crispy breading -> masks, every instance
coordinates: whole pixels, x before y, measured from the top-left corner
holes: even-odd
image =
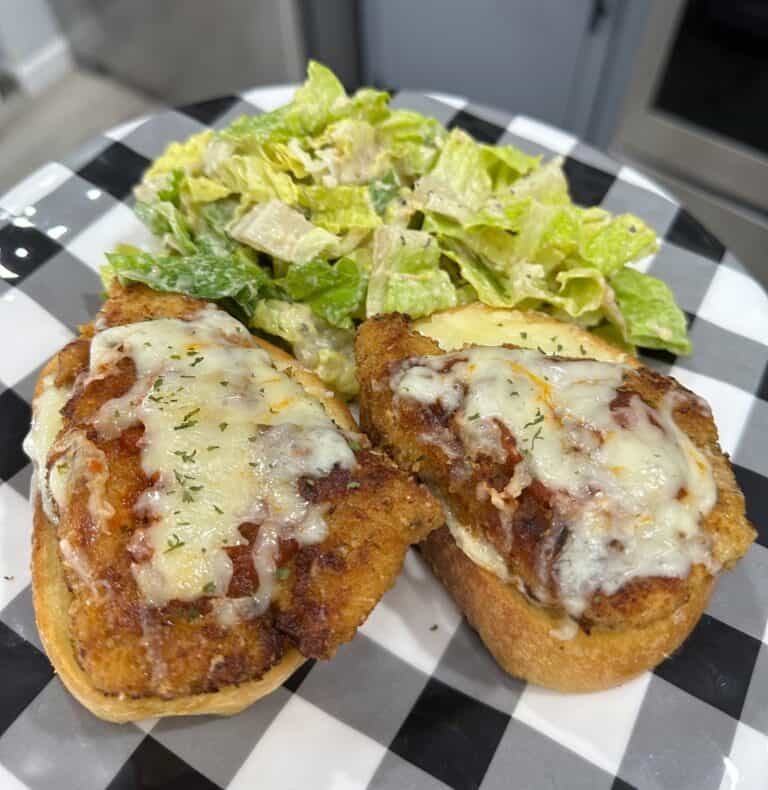
[[[396,314],[373,318],[363,324],[357,335],[356,352],[361,389],[360,400],[361,425],[374,442],[387,450],[404,470],[410,470],[440,491],[461,523],[492,543],[506,561],[511,574],[522,582],[531,599],[542,582],[538,548],[556,531],[546,489],[535,482],[522,492],[512,522],[513,539],[502,525],[498,511],[488,498],[481,502],[475,493],[483,483],[501,491],[511,478],[517,460],[513,441],[506,462],[466,457],[451,416],[440,409],[403,401],[395,405],[389,381],[393,368],[405,358],[443,354],[435,341],[414,331],[407,318]],[[736,484],[728,461],[719,448],[716,429],[706,403],[673,380],[641,366],[627,372],[618,392],[635,393],[652,407],[658,407],[667,391],[675,390],[678,395],[673,413],[676,423],[709,458],[718,490],[718,501],[701,526],[711,537],[714,558],[727,568],[745,553],[755,534],[745,518],[743,496]],[[671,615],[691,598],[693,590],[708,582],[709,574],[703,566],[696,564],[687,578],[637,578],[610,595],[593,594],[580,622],[587,629],[596,626],[611,628],[643,626]],[[455,463],[445,451],[446,442],[455,442],[464,467],[463,475],[453,474]],[[423,434],[442,430],[443,438],[439,444],[421,439]],[[557,602],[556,580],[551,571],[546,589]]]
[[[441,508],[424,488],[407,477],[384,454],[362,447],[357,452],[356,486],[348,486],[349,472],[341,485],[317,480],[319,492],[307,492],[307,498],[320,496],[327,507],[328,538],[315,546],[281,545],[281,567],[286,575],[270,610],[263,616],[225,628],[215,621],[209,597],[186,603],[172,601],[161,609],[149,606],[142,600],[132,574],[128,543],[143,522],[135,515],[134,504],[150,484],[140,464],[142,425],[127,428],[117,439],[103,440],[91,426],[91,420],[103,403],[128,391],[136,380],[132,361],[124,358],[113,373],[82,386],[79,374],[87,369],[89,340],[96,329],[160,317],[191,318],[205,303],[175,294],[158,294],[142,286],[114,287],[95,323],[82,328],[82,337],[61,350],[54,365],[57,386],[76,384],[71,398],[63,410],[64,424],[60,437],[77,434],[95,458],[73,490],[66,513],[57,527],[57,536],[89,571],[85,576],[64,561],[65,580],[72,594],[70,628],[77,659],[97,689],[112,695],[175,697],[206,692],[260,677],[294,645],[308,658],[328,658],[351,637],[398,574],[407,548],[443,523]],[[99,529],[95,531],[89,508],[89,477],[106,471],[105,500],[114,512]],[[253,542],[259,525],[244,525],[240,531]]]

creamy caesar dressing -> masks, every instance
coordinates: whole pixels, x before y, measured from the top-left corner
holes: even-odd
[[[23,443],[23,450],[33,463],[33,477],[39,490],[44,513],[55,524],[58,518],[50,488],[49,477],[56,478],[60,476],[63,467],[54,467],[49,474],[48,461],[51,449],[63,425],[61,410],[69,398],[72,391],[67,387],[56,387],[55,378],[52,374],[45,377],[41,384],[41,390],[33,403],[31,427]]]
[[[555,518],[569,527],[566,543],[558,553],[555,546],[541,546],[540,580],[545,587],[550,558],[556,554],[555,571],[560,601],[571,616],[580,617],[593,593],[613,594],[635,577],[684,577],[698,562],[716,571],[708,537],[700,528],[700,521],[716,502],[716,487],[709,462],[674,422],[669,397],[660,409],[651,409],[637,395],[613,405],[627,366],[589,360],[562,360],[532,350],[478,347],[462,352],[412,360],[393,375],[390,384],[397,398],[409,398],[425,405],[437,404],[456,417],[457,430],[468,455],[496,455],[502,450],[491,425],[500,422],[511,432],[523,457],[510,489],[489,497],[500,511],[532,480],[540,480],[552,493]]]
[[[336,467],[353,468],[356,459],[345,438],[317,400],[309,396],[286,372],[277,369],[266,352],[251,345],[241,324],[214,308],[204,310],[193,320],[161,319],[111,328],[95,334],[91,346],[89,378],[102,376],[124,357],[133,361],[137,379],[129,392],[104,404],[93,423],[104,438],[113,438],[129,426],[141,423],[145,430],[140,442],[142,471],[152,483],[136,505],[137,515],[150,519],[141,542],[152,551],[150,559],[134,562],[132,569],[142,595],[149,603],[160,606],[171,600],[193,600],[202,595],[225,596],[234,568],[224,548],[247,543],[237,527],[247,522],[261,525],[252,554],[260,582],[255,598],[222,607],[222,620],[231,624],[237,614],[259,615],[269,606],[275,583],[278,540],[292,538],[304,545],[324,540],[328,530],[320,507],[309,504],[299,493],[298,484],[301,477],[323,477]]]

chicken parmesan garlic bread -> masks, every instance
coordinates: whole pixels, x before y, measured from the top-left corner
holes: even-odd
[[[41,636],[52,663],[71,692],[96,715],[115,722],[173,714],[237,712],[281,683],[307,658],[330,659],[340,644],[350,639],[399,572],[407,548],[444,522],[439,504],[360,434],[346,407],[285,353],[251,336],[240,323],[211,304],[176,294],[158,294],[142,286],[121,287],[115,283],[98,319],[50,361],[39,378],[33,405],[33,425],[26,446],[37,467],[32,576],[35,610]]]
[[[605,689],[657,664],[683,641],[702,613],[720,572],[731,567],[747,550],[755,534],[744,515],[744,503],[729,464],[718,445],[717,432],[707,405],[693,393],[584,331],[543,316],[472,306],[435,315],[414,327],[402,314],[371,318],[358,331],[356,351],[361,387],[361,424],[375,444],[387,450],[404,470],[414,472],[443,501],[447,526],[430,534],[421,551],[501,665],[510,673],[551,688],[574,691]],[[486,344],[462,346],[462,334]]]

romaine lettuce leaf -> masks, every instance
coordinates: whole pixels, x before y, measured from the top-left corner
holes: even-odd
[[[190,177],[186,179],[186,188],[188,192],[189,198],[193,203],[206,203],[215,201],[229,196],[234,190],[227,186],[204,176]]]
[[[383,226],[375,230],[373,245],[373,266],[369,283],[365,312],[368,316],[391,311],[407,312],[413,318],[428,315],[436,310],[455,306],[457,302],[456,290],[447,272],[440,268],[440,250],[434,238],[426,233]]]
[[[296,92],[291,103],[270,112],[258,115],[242,116],[218,133],[219,138],[235,145],[240,151],[254,151],[267,142],[286,142],[293,137],[317,134],[333,119],[333,106],[347,98],[344,88],[330,70],[318,63],[310,60],[307,80]]]
[[[341,83],[329,69],[314,61],[309,62],[307,80],[296,92],[291,103],[268,113],[252,116],[243,116],[218,133],[218,138],[235,145],[240,152],[254,152],[265,144],[286,142],[291,139],[317,135],[331,123],[346,118],[354,118],[371,122],[375,122],[386,116],[388,93],[368,89],[359,91],[352,98],[348,97]]]
[[[422,115],[413,111],[402,109],[389,110],[388,114],[377,126],[377,134],[386,144],[388,148],[397,149],[398,145],[406,143],[416,143],[435,146],[447,137],[447,132],[435,118]]]
[[[381,224],[381,220],[371,204],[368,188],[361,186],[339,186],[332,188],[321,186],[302,186],[299,190],[298,198],[301,205],[309,209],[309,216],[313,224],[335,234],[351,228],[366,228],[371,229]]]
[[[371,233],[371,229],[362,227],[364,228],[353,228],[341,235],[325,249],[325,258],[332,260],[347,256],[356,256],[361,251],[360,246],[366,242]]]
[[[431,167],[437,158],[439,146],[448,134],[437,120],[411,111],[398,109],[389,112],[389,116],[377,125],[376,134],[382,145],[389,153],[395,163],[398,173],[410,183],[415,177],[425,174]]]
[[[423,230],[436,234],[443,252],[457,264],[463,278],[476,290],[481,301],[493,306],[503,306],[512,304],[510,275],[516,267],[515,236],[498,227],[488,226],[476,226],[465,230],[461,224],[436,215],[430,215],[424,220]],[[517,268],[517,276],[527,269],[528,264],[522,264],[526,269]],[[534,271],[539,272],[538,266]]]
[[[370,181],[368,188],[372,205],[377,214],[382,215],[391,201],[398,195],[401,187],[401,182],[396,170],[391,169],[383,175]]]
[[[281,292],[264,269],[241,252],[225,257],[202,254],[186,256],[155,256],[139,250],[128,252],[107,253],[111,276],[117,276],[122,282],[140,282],[155,290],[163,292],[175,292],[204,299],[219,300],[232,300],[247,317],[252,315],[261,296],[279,296]]]
[[[299,362],[316,373],[323,382],[343,396],[352,398],[358,391],[358,384],[355,372],[353,331],[334,328],[312,313],[308,305],[268,299],[258,302],[251,323],[254,328],[281,339],[288,343]]]
[[[346,92],[342,84],[330,69],[315,61],[310,61],[308,65],[307,78],[304,84],[296,90],[292,103],[288,106],[293,117],[301,120],[304,134],[315,134],[328,123],[337,105],[347,100]]]
[[[623,317],[626,328],[626,340],[633,345],[649,348],[665,349],[677,354],[689,354],[692,350],[690,341],[687,336],[686,319],[681,309],[676,305],[673,294],[667,285],[658,279],[628,267],[615,273],[609,282],[613,289],[618,307]]]
[[[636,355],[637,349],[631,344],[627,342],[621,328],[614,324],[606,321],[589,329],[591,333],[630,354]]]
[[[265,144],[260,150],[274,168],[278,170],[290,173],[295,179],[304,179],[317,174],[327,169],[327,165],[323,162],[314,160],[310,153],[304,149],[298,138],[292,138],[288,143],[277,142]]]
[[[505,200],[507,194],[512,202],[529,197],[539,202],[551,204],[571,204],[568,191],[568,185],[562,168],[563,162],[562,157],[556,157],[544,165],[533,170],[513,183],[506,192],[502,191],[497,197],[500,200]]]
[[[486,167],[491,178],[494,192],[507,188],[520,177],[538,168],[541,157],[528,155],[516,147],[509,145],[481,145]]]
[[[656,233],[636,216],[625,214],[614,218],[609,215],[603,216],[592,222],[586,221],[582,222],[582,235],[579,246],[579,254],[584,261],[597,268],[608,277],[617,272],[629,262],[637,260],[654,252],[657,247]],[[585,220],[590,216],[588,212],[584,212]]]
[[[219,256],[230,255],[239,249],[244,250],[236,241],[227,235],[226,228],[233,218],[238,208],[238,202],[233,198],[228,198],[205,204],[200,207],[195,228],[194,242],[198,252]]]
[[[330,324],[340,328],[349,329],[353,327],[352,316],[360,313],[365,297],[367,286],[367,273],[364,267],[351,258],[342,258],[334,264],[318,259],[290,266],[285,276],[279,282],[291,299],[308,304],[315,314]]]
[[[248,202],[265,202],[275,198],[289,204],[295,203],[298,197],[296,186],[289,174],[275,169],[264,156],[255,155],[233,155],[218,165],[216,169],[209,173],[209,177],[216,181],[232,193],[239,193]]]
[[[197,250],[191,236],[191,232],[186,219],[181,211],[170,202],[162,201],[149,204],[140,201],[135,204],[135,213],[144,224],[156,235],[162,238],[165,244],[183,254],[194,254]]]
[[[416,196],[422,203],[424,210],[444,215],[462,223],[479,210],[491,193],[492,185],[491,177],[487,171],[485,159],[481,146],[462,130],[457,128],[451,131],[444,144],[434,168],[417,182],[415,189]]]
[[[488,262],[461,241],[450,236],[440,237],[441,252],[456,263],[463,279],[474,289],[480,301],[488,305],[498,307],[510,306],[512,302],[507,292],[505,279],[503,275],[495,270]]]
[[[179,169],[189,174],[196,174],[202,169],[203,155],[213,136],[213,131],[207,130],[190,136],[184,143],[174,142],[169,144],[162,155],[156,159],[144,174],[144,179],[151,179],[164,173]]]
[[[174,206],[179,207],[182,196],[182,188],[185,184],[186,180],[186,175],[183,169],[177,168],[164,174],[157,181],[157,186],[156,199],[160,201],[171,202]]]
[[[563,270],[554,275],[554,283],[551,287],[554,293],[554,299],[550,298],[547,301],[561,310],[571,319],[578,319],[590,316],[589,323],[593,322],[590,314],[600,310],[606,291],[606,283],[602,273],[590,267],[581,267]]]
[[[258,204],[233,224],[229,229],[229,235],[242,243],[280,259],[292,263],[304,263],[316,257],[323,257],[323,252],[330,246],[338,243],[339,239],[327,231],[312,224],[299,212],[277,200],[272,200],[266,203]]]
[[[362,88],[352,96],[341,100],[332,109],[336,120],[344,118],[352,118],[364,121],[376,125],[388,117],[391,112],[388,106],[390,96],[388,92],[369,88]]]
[[[378,144],[374,127],[366,121],[350,118],[346,118],[328,126],[322,134],[311,141],[315,157],[326,164],[328,174],[323,176],[323,182],[328,186],[365,184],[388,167],[390,158],[388,152]]]
[[[597,269],[586,267],[568,269],[549,274],[541,264],[517,260],[505,264],[497,258],[488,257],[494,255],[502,248],[489,239],[489,233],[495,229],[488,228],[485,233],[486,239],[479,244],[479,233],[441,237],[441,245],[445,254],[457,263],[463,277],[476,290],[479,300],[494,307],[514,307],[535,309],[546,308],[557,309],[573,320],[601,308],[606,288],[605,280]]]

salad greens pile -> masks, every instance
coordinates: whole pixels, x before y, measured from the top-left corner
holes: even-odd
[[[626,266],[656,250],[656,233],[636,217],[573,205],[559,158],[545,163],[511,146],[483,145],[458,128],[448,131],[434,119],[406,110],[389,108],[387,93],[365,88],[350,97],[329,69],[312,61],[306,81],[290,104],[263,115],[243,116],[221,131],[206,131],[171,146],[149,167],[136,191],[136,213],[162,242],[162,255],[124,246],[109,254],[102,278],[145,283],[153,288],[216,300],[255,329],[283,340],[300,360],[347,397],[357,392],[352,347],[355,323],[382,311],[403,311],[415,318],[477,299],[489,305],[541,310],[610,337],[626,345],[690,352],[685,320],[666,284]]]

